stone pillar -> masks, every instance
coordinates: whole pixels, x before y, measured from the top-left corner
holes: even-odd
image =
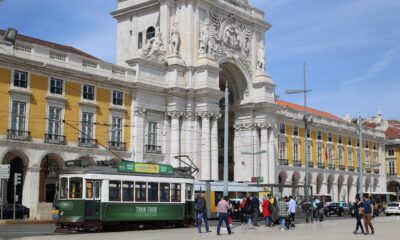
[[[212,118],[211,137],[211,179],[214,180],[219,180],[219,164],[218,160],[219,156],[218,145],[218,118],[219,117],[215,116]],[[222,147],[224,146],[219,146]]]
[[[268,178],[268,183],[273,184],[273,183],[277,183],[277,178],[275,175],[275,171],[277,160],[277,149],[278,144],[276,134],[277,134],[275,129],[273,128],[269,128],[268,150],[268,174],[269,180]]]
[[[170,8],[171,4],[171,0],[165,0],[160,2],[160,30],[162,34],[164,41],[164,46],[169,46],[169,40],[170,28],[171,10]]]
[[[170,164],[171,159],[170,155],[171,155],[170,141],[171,137],[171,122],[168,113],[165,113],[164,118],[164,122],[163,137],[163,147],[165,155],[165,162],[166,164]]]
[[[193,141],[194,149],[194,155],[193,153],[194,159],[193,158],[195,165],[199,168],[199,172],[197,173],[196,178],[201,178],[201,159],[202,155],[201,153],[202,149],[201,132],[201,127],[199,117],[200,116],[194,115],[193,124],[194,128],[193,129],[194,143]]]
[[[146,109],[136,108],[134,111],[134,117],[133,134],[133,138],[135,155],[134,160],[135,158],[135,162],[143,162],[144,160],[144,147],[145,149],[144,142],[145,142],[144,135],[145,127],[146,129],[145,122],[145,115]]]
[[[181,112],[173,111],[168,113],[171,118],[171,129],[170,148],[171,150],[170,163],[174,168],[179,167],[179,160],[175,158],[175,156],[180,155],[180,117],[184,114]]]
[[[23,195],[18,197],[20,198],[22,197],[22,204],[30,209],[30,219],[36,219],[37,213],[37,209],[39,201],[39,194],[40,172],[40,167],[28,167],[23,178],[23,189],[22,194]]]
[[[210,121],[211,115],[208,113],[201,113],[200,116],[202,120],[202,148],[201,153],[202,151],[201,164],[201,179],[204,180],[210,180],[211,178],[211,147],[210,126]]]
[[[234,159],[234,181],[241,181],[242,177],[241,173],[245,164],[241,154],[242,148],[241,150],[242,139],[242,135],[243,133],[241,124],[235,124],[234,127],[235,130],[234,135],[233,149]]]
[[[185,122],[184,126],[185,126],[184,130],[185,140],[184,139],[185,147],[185,154],[189,156],[190,159],[192,159],[194,154],[194,149],[193,144],[194,140],[193,138],[194,134],[193,125],[193,114],[191,113],[187,113],[185,117]]]
[[[257,125],[261,128],[261,136],[260,151],[259,149],[260,155],[260,165],[261,172],[260,176],[264,178],[264,183],[270,183],[269,180],[269,164],[268,157],[269,153],[268,144],[268,126],[266,123],[262,123]]]

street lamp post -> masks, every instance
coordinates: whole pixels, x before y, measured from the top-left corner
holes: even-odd
[[[359,181],[358,186],[359,190],[358,193],[360,198],[362,198],[363,194],[363,171],[362,148],[363,148],[362,141],[362,120],[360,116],[358,119],[353,119],[352,122],[353,123],[358,125],[359,141],[359,147],[358,151],[359,155],[358,163],[359,169],[358,167],[359,173]]]
[[[307,92],[309,92],[312,90],[307,89],[306,72],[306,65],[305,62],[303,66],[304,74],[304,89],[302,90],[286,90],[285,93],[288,94],[292,94],[303,93],[304,95],[304,117],[303,117],[305,128],[304,139],[305,145],[304,143],[305,149],[304,153],[305,165],[305,199],[307,205],[309,202],[309,188],[308,167],[309,169],[308,162],[308,155],[307,140],[308,124],[311,123],[310,119],[308,118],[307,107]],[[306,222],[309,222],[309,211],[307,208],[306,213]]]

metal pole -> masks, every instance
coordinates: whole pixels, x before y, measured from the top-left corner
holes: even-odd
[[[17,219],[16,218],[16,213],[15,215],[16,211],[16,188],[18,180],[17,173],[14,173],[14,199],[13,203],[14,201],[13,210],[13,220]]]
[[[362,198],[363,194],[363,170],[362,149],[363,146],[362,141],[362,127],[361,118],[360,116],[358,121],[359,127],[359,157],[358,161],[359,169],[359,197]]]
[[[228,157],[229,155],[228,150],[229,140],[228,142],[229,134],[229,96],[228,83],[226,80],[225,97],[225,113],[224,132],[224,189],[223,187],[224,196],[228,196]]]
[[[307,138],[308,125],[307,106],[307,94],[306,75],[306,63],[304,63],[304,117],[305,131],[304,135],[305,149],[304,154],[305,152],[305,199],[307,204],[309,201],[309,190],[308,167],[308,157]],[[306,222],[309,222],[309,209],[307,209],[306,212]]]
[[[1,194],[2,198],[1,203],[1,214],[0,219],[3,220],[3,213],[4,197],[4,193],[3,189],[4,190],[3,180],[2,178],[0,182],[1,186]]]

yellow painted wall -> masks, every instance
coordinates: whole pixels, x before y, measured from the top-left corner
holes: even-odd
[[[46,111],[47,106],[46,102],[46,98],[48,87],[48,77],[31,74],[31,79],[30,86],[32,93],[30,102],[29,119],[29,130],[31,133],[32,138],[40,139],[44,139],[44,135],[46,131],[47,116]]]
[[[124,135],[124,142],[126,142],[126,146],[127,150],[131,150],[131,125],[131,108],[132,100],[131,95],[127,94],[125,96],[125,106],[127,110],[127,111],[125,115],[125,126],[127,126],[123,129],[125,130]]]
[[[11,78],[11,70],[2,68],[0,68],[0,123],[1,121],[0,128],[0,134],[5,135],[7,134],[7,130],[9,125],[8,123],[9,119],[9,100],[8,89],[10,88]]]
[[[102,88],[97,88],[96,95],[96,100],[98,104],[97,112],[96,121],[98,124],[96,126],[96,135],[95,137],[98,141],[100,143],[107,147],[108,147],[109,135],[108,131],[110,131],[110,129],[104,124],[110,124],[111,122],[111,115],[109,111],[110,102],[111,96],[111,90]]]
[[[81,94],[81,85],[77,83],[67,82],[65,84],[65,96],[68,100],[65,106],[65,116],[64,118],[66,123],[69,123],[64,125],[64,134],[66,137],[67,143],[77,143],[80,135],[78,130],[75,129],[80,129],[80,123],[79,125],[80,117],[80,105],[79,105]],[[74,128],[73,128],[67,124],[71,124]]]
[[[348,162],[348,151],[347,138],[346,136],[342,136],[343,150],[343,161],[346,168],[347,170]]]

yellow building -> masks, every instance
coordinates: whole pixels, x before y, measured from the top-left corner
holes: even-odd
[[[134,77],[133,70],[107,63],[74,48],[19,35],[14,46],[1,45],[0,50],[0,158],[2,164],[10,164],[10,178],[2,188],[8,190],[1,196],[5,203],[14,201],[13,186],[14,173],[22,173],[23,184],[17,186],[17,201],[30,208],[32,217],[38,219],[48,219],[54,197],[58,170],[63,168],[65,161],[80,159],[91,162],[107,160],[116,161],[132,158],[131,126],[132,122],[132,84],[126,79]]]
[[[362,147],[363,181],[363,192],[369,192],[386,191],[384,151],[385,136],[383,131],[370,128],[364,126],[362,132],[362,143],[360,147],[358,126],[329,113],[310,108],[306,111],[314,118],[308,129],[307,138],[305,142],[304,107],[299,105],[284,101],[278,99],[277,104],[282,107],[277,116],[278,136],[278,165],[277,170],[278,182],[282,184],[299,185],[305,185],[305,167],[307,163],[309,182],[313,188],[313,194],[324,195],[329,195],[335,200],[351,201],[359,190],[359,148]],[[307,158],[305,156],[305,147],[307,141]]]
[[[386,155],[387,169],[386,167],[387,175],[387,192],[396,192],[400,190],[400,132],[400,121],[388,121],[386,132],[386,140],[387,138],[386,147]]]

